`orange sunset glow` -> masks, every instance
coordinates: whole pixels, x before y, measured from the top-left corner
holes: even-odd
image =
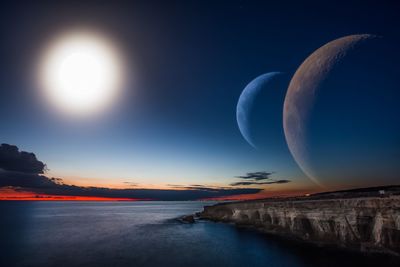
[[[33,192],[25,191],[19,191],[12,188],[0,188],[0,201],[138,201],[144,199],[126,198],[116,198],[104,197],[82,196],[78,196],[58,195],[38,194]]]

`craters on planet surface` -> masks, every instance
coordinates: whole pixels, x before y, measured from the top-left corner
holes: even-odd
[[[284,102],[283,123],[286,140],[293,157],[305,174],[318,184],[325,185],[340,183],[345,186],[354,186],[377,183],[382,184],[393,179],[400,172],[400,106],[395,96],[398,89],[400,73],[399,69],[400,55],[396,45],[385,39],[368,34],[345,36],[330,42],[315,51],[298,68],[290,82]],[[389,67],[387,62],[392,62]]]

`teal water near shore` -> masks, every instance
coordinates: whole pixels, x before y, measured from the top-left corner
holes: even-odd
[[[137,267],[148,266],[211,266],[289,266],[293,267],[318,266],[390,266],[390,262],[380,265],[383,259],[366,257],[362,255],[314,248],[273,239],[251,230],[239,229],[232,225],[202,221],[192,224],[182,224],[175,219],[183,215],[201,211],[204,205],[210,205],[214,202],[10,202],[2,201],[0,205],[1,218],[0,223],[0,266],[23,266],[40,267],[53,266],[97,266],[133,266]]]

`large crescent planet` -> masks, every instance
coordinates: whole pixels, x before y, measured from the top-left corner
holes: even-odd
[[[237,105],[236,116],[239,129],[241,133],[244,138],[252,147],[256,148],[256,145],[252,137],[250,129],[250,114],[254,104],[255,100],[261,91],[267,89],[269,84],[281,73],[279,72],[269,72],[259,76],[253,80],[245,87],[240,96]]]
[[[303,172],[313,181],[318,185],[323,186],[318,179],[313,170],[309,161],[310,156],[307,149],[307,124],[309,116],[313,109],[315,97],[322,83],[331,71],[347,54],[361,43],[375,37],[374,35],[366,34],[352,35],[333,40],[321,47],[311,54],[300,66],[295,73],[290,82],[285,98],[283,112],[283,124],[285,137],[290,151],[295,160]]]

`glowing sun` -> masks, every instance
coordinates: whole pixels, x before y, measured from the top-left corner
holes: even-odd
[[[123,69],[121,57],[114,47],[105,39],[98,35],[87,33],[71,33],[60,37],[51,44],[46,50],[42,59],[40,70],[40,82],[41,86],[44,90],[45,95],[52,104],[63,110],[76,115],[82,115],[91,114],[103,109],[114,100],[121,88],[123,77]]]

